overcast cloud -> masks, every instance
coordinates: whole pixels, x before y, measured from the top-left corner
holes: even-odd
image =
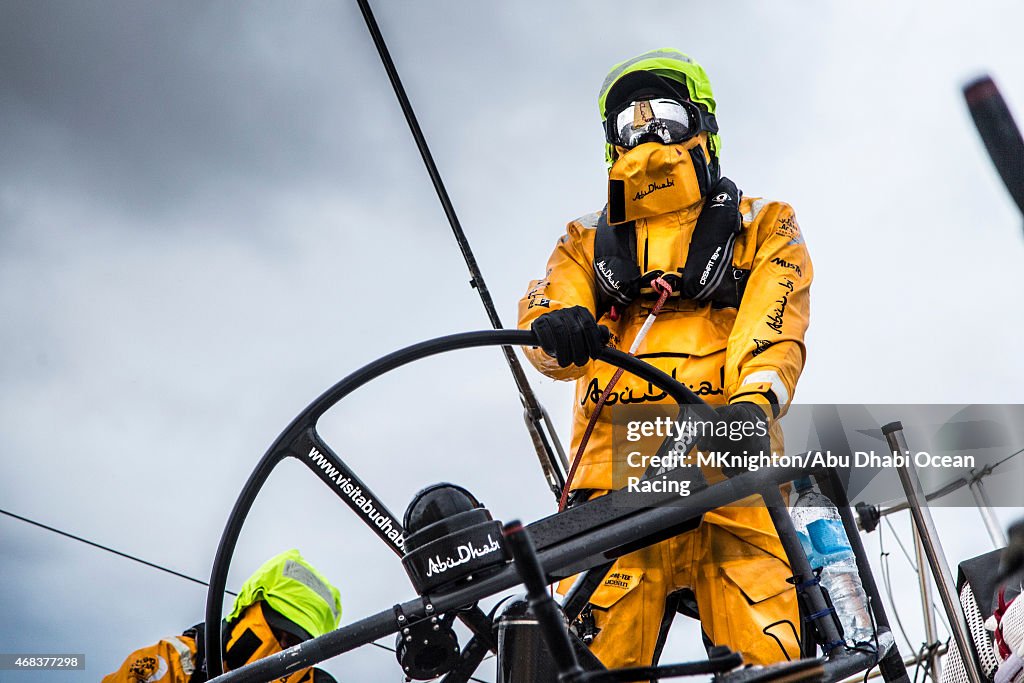
[[[427,338],[487,326],[485,317],[354,2],[70,2],[5,0],[0,6],[0,319],[0,507],[206,580],[227,514],[253,465],[285,425],[328,385],[384,353]],[[795,400],[805,403],[1007,403],[1019,401],[1021,219],[985,155],[958,92],[963,80],[989,70],[1019,118],[1024,105],[1019,34],[1024,8],[1012,0],[724,3],[496,2],[374,2],[379,22],[505,324],[513,326],[516,301],[543,266],[566,221],[601,207],[606,186],[595,93],[610,65],[652,47],[676,46],[704,63],[719,100],[724,170],[749,195],[782,199],[794,205],[816,266],[809,357]],[[321,425],[329,443],[399,514],[417,488],[445,478],[469,486],[500,519],[536,519],[554,510],[535,463],[511,379],[497,350],[478,350],[425,361],[382,378],[331,412]],[[0,652],[85,652],[89,669],[74,680],[99,680],[133,650],[202,619],[205,589],[0,515]],[[235,587],[269,555],[296,546],[341,588],[346,624],[413,595],[399,562],[302,466],[288,462],[277,471],[254,507],[235,556],[230,584]],[[980,521],[968,510],[937,511],[947,554],[956,561],[989,549]],[[342,681],[400,680],[392,654],[368,647],[325,664]],[[544,403],[566,433],[571,389],[528,371]],[[699,656],[692,624],[673,637],[670,657]],[[898,570],[904,614],[915,615],[912,575]],[[72,676],[3,672],[5,680],[73,680]],[[1004,524],[1021,510],[1001,509]],[[919,618],[906,625],[921,639]]]

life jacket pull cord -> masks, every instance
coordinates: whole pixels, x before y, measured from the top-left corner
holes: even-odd
[[[566,483],[559,499],[558,510],[563,511],[567,504],[568,497],[576,471],[596,424],[597,419],[611,392],[624,371],[620,367],[613,375],[598,400],[576,452],[566,479]],[[660,276],[651,281],[652,288],[659,293],[659,298],[635,338],[628,352],[631,355],[635,355],[663,306],[673,291],[672,285],[665,279]]]

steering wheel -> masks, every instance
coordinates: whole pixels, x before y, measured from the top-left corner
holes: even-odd
[[[317,433],[316,426],[321,416],[356,389],[390,371],[423,358],[460,349],[503,345],[538,346],[534,332],[514,330],[488,330],[455,334],[426,341],[398,350],[366,365],[329,388],[293,419],[271,446],[251,473],[230,514],[218,547],[209,584],[205,617],[205,643],[208,675],[211,679],[223,673],[221,620],[225,587],[231,559],[245,519],[257,495],[277,464],[287,457],[295,457],[305,464],[348,505],[399,556],[403,555],[401,526],[399,520],[330,448]],[[626,353],[607,346],[595,358],[623,369],[663,390],[679,404],[702,406],[707,405],[686,386],[660,370]],[[357,487],[361,490],[360,505],[348,493]]]

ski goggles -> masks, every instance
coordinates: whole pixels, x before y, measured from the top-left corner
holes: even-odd
[[[609,114],[606,121],[606,139],[608,143],[629,149],[646,142],[660,142],[666,144],[673,144],[683,142],[691,138],[701,130],[701,120],[700,113],[695,105],[686,101],[680,101],[668,98],[653,98],[632,101],[620,109]]]

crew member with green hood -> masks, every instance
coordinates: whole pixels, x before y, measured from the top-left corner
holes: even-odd
[[[338,628],[342,608],[338,590],[294,549],[282,553],[265,562],[243,585],[228,617],[222,624],[224,645],[223,660],[225,670],[232,670]],[[179,636],[169,637],[132,653],[117,671],[103,678],[103,683],[201,683],[207,680],[206,658],[203,649],[203,624],[197,624]],[[318,668],[307,668],[291,673],[280,683],[331,683],[336,680],[328,673]]]
[[[601,396],[616,368],[590,360],[605,343],[629,351],[661,293],[670,293],[635,354],[690,387],[728,423],[753,425],[753,435],[743,442],[742,449],[784,452],[779,419],[788,409],[804,364],[812,265],[792,208],[783,202],[745,196],[721,171],[722,146],[711,84],[703,67],[674,49],[657,49],[614,66],[598,94],[608,169],[608,199],[604,209],[571,221],[549,259],[545,276],[532,282],[519,305],[519,328],[534,330],[541,347],[527,350],[530,361],[549,377],[576,381],[571,453],[576,453]],[[706,640],[740,652],[748,664],[768,664],[798,657],[799,617],[788,561],[762,501],[758,497],[706,513],[696,529],[620,558],[590,600],[592,649],[607,666],[646,665],[656,658],[664,641],[662,621],[681,604],[698,613]],[[570,485],[577,502],[611,491],[624,454],[613,453],[611,411],[622,405],[671,403],[665,393],[627,372],[611,390]],[[712,482],[725,476],[714,470],[705,474]]]

